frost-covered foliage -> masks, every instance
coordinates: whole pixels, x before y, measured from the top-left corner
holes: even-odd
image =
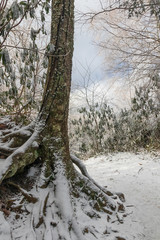
[[[97,104],[88,108],[85,107],[78,110],[80,117],[77,119],[71,120],[71,131],[70,135],[71,141],[71,147],[73,150],[77,150],[83,153],[92,154],[100,152],[117,151],[121,151],[132,150],[140,148],[148,148],[152,146],[158,147],[160,143],[160,103],[159,94],[160,86],[159,88],[160,79],[157,74],[152,80],[151,84],[148,88],[144,87],[135,90],[135,95],[131,102],[131,109],[122,109],[119,113],[115,112],[112,108],[105,103],[101,105]],[[79,140],[79,146],[75,143]]]
[[[41,98],[41,94],[46,76],[46,71],[48,59],[47,54],[49,53],[45,51],[47,44],[47,40],[44,41],[44,35],[48,35],[45,29],[45,24],[46,14],[48,14],[50,9],[49,0],[45,1],[36,1],[34,0],[30,1],[15,1],[10,4],[10,2],[1,10],[0,29],[0,101],[0,107],[1,113],[10,113],[22,116],[24,112],[26,117],[30,116],[32,108],[38,109]],[[42,37],[43,39],[43,45],[42,42]]]
[[[138,17],[142,15],[142,14],[148,10],[150,11],[150,16],[155,15],[159,20],[160,16],[160,10],[159,1],[155,0],[148,1],[142,0],[125,0],[123,1],[117,1],[118,5],[119,3],[119,8],[125,9],[129,12],[128,16],[131,17],[135,16]]]

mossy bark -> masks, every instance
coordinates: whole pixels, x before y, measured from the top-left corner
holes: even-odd
[[[66,164],[66,168],[70,169],[72,168],[72,164],[70,160],[69,150],[68,129],[68,117],[69,101],[71,82],[72,61],[73,49],[74,16],[74,0],[52,0],[52,6],[51,29],[51,38],[50,42],[56,47],[49,57],[49,62],[46,82],[41,110],[38,119],[44,123],[45,127],[41,134],[43,139],[41,144],[42,148],[41,152],[45,160],[46,166],[46,176],[49,176],[51,174],[54,162],[57,157],[61,157]]]

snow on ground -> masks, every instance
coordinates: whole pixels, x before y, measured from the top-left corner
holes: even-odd
[[[146,153],[118,153],[100,156],[88,159],[85,164],[92,178],[98,182],[102,186],[108,186],[108,190],[125,193],[126,199],[126,216],[123,224],[118,221],[116,217],[113,216],[109,222],[104,212],[101,217],[90,218],[86,213],[92,214],[90,205],[85,202],[85,198],[78,198],[73,203],[78,213],[76,229],[84,230],[85,229],[90,231],[78,239],[95,240],[95,235],[98,240],[117,240],[119,236],[123,237],[127,240],[160,240],[160,171],[160,153]],[[56,227],[50,228],[50,222],[57,222],[58,231],[62,232],[67,239],[75,240],[74,231],[71,236],[68,236],[68,230],[64,224],[66,220],[61,223],[60,224],[59,211],[57,215],[57,204],[62,211],[64,206],[66,207],[63,212],[69,209],[69,213],[65,212],[65,214],[70,221],[71,211],[67,200],[66,187],[66,182],[63,177],[57,183],[64,190],[60,193],[58,190],[58,198],[55,194],[55,191],[51,191],[52,188],[41,189],[33,188],[30,193],[38,198],[38,202],[24,206],[31,214],[22,214],[21,217],[16,220],[16,213],[12,212],[9,217],[5,219],[3,213],[0,211],[0,240],[20,239],[39,240],[53,240],[53,235],[55,240],[59,239],[56,235]],[[33,222],[36,227],[39,222],[40,217],[43,213],[44,201],[48,195],[47,214],[45,220],[48,224],[46,229],[42,224],[39,228],[32,229]],[[27,176],[33,177],[36,169],[31,168],[30,172]],[[17,198],[17,206],[22,199]],[[52,204],[58,199],[62,199],[54,205]],[[73,223],[76,222],[73,213]],[[83,212],[82,209],[82,202],[83,204]],[[10,232],[12,232],[12,238],[10,233]],[[45,233],[43,238],[43,233]]]
[[[122,236],[129,240],[133,239],[140,240],[160,240],[160,172],[160,153],[136,153],[138,154],[130,153],[118,153],[116,154],[112,154],[105,156],[100,156],[93,158],[88,159],[85,164],[91,176],[100,184],[104,186],[107,185],[109,190],[121,192],[125,193],[126,201],[126,208],[128,215],[125,219],[124,224],[118,224],[117,227]]]

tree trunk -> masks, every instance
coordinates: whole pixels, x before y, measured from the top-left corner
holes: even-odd
[[[68,117],[69,101],[71,82],[72,61],[73,51],[74,18],[74,5],[73,0],[64,0],[62,1],[52,0],[52,6],[51,29],[51,36],[50,43],[55,46],[54,52],[50,53],[54,56],[49,56],[49,61],[46,84],[44,94],[43,101],[40,113],[37,121],[43,122],[45,126],[44,130],[42,132],[43,141],[42,145],[43,157],[46,162],[47,169],[46,174],[48,177],[52,172],[52,166],[55,160],[55,155],[61,157],[67,166],[71,167],[71,164],[69,152],[68,125]]]

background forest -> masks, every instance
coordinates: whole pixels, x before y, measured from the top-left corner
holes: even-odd
[[[118,190],[126,186],[130,177],[129,188],[136,186],[131,195],[128,190],[124,189],[137,208],[140,215],[144,216],[145,201],[151,199],[150,207],[153,203],[151,191],[155,185],[154,196],[157,196],[157,177],[159,173],[160,117],[160,81],[159,56],[160,5],[158,0],[109,1],[103,0],[97,0],[98,7],[94,10],[90,8],[83,13],[74,8],[75,0],[20,0],[15,1],[1,0],[0,5],[0,147],[0,238],[7,240],[25,239],[32,240],[81,240],[108,239],[119,240],[136,239],[135,234],[144,238],[147,231],[143,230],[134,231],[136,218],[132,211],[133,205],[129,203],[125,204],[125,195]],[[117,94],[113,94],[112,99],[102,93],[98,99],[96,84],[88,80],[84,87],[79,86],[71,92],[71,82],[76,83],[74,78],[72,62],[74,46],[74,25],[77,21],[88,24],[89,28],[95,31],[95,43],[97,48],[103,55],[105,66],[106,76],[120,82]],[[97,173],[98,166],[107,171],[101,188],[98,181],[103,178],[98,173],[97,182],[91,178],[85,165],[78,157],[82,155],[89,156],[99,154],[96,166],[92,162],[89,170],[94,165],[94,173]],[[154,211],[147,205],[149,220],[158,213],[159,203],[158,196],[154,202]],[[117,98],[122,91],[125,96],[126,106],[115,105],[111,100]],[[121,181],[117,189],[113,191],[108,186],[114,179],[120,175],[125,182]],[[85,92],[84,97],[79,100],[81,107],[72,108],[75,102],[72,97],[79,92]],[[138,151],[143,149],[158,150],[145,156],[142,150],[140,157],[127,151]],[[144,198],[139,199],[139,193],[143,193],[138,186],[146,183]],[[131,97],[121,86],[126,86],[129,91],[131,86]],[[120,153],[114,159],[114,154],[108,152],[128,152]],[[100,153],[110,153],[101,158]],[[142,177],[139,183],[138,176]],[[138,196],[138,200],[133,197]]]

